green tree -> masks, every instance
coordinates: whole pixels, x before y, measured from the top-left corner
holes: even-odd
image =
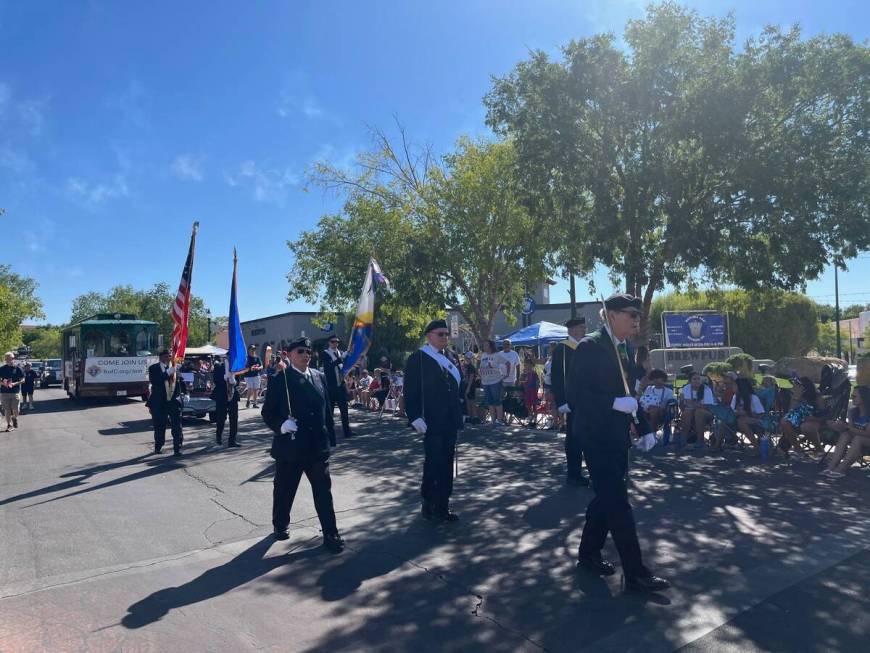
[[[40,359],[57,358],[61,357],[61,328],[49,325],[44,326],[40,326],[23,334],[22,339],[24,344],[31,347],[31,357]]]
[[[291,286],[288,299],[320,300],[326,311],[346,310],[357,296],[369,257],[374,253],[396,291],[381,301],[381,315],[402,325],[408,335],[418,339],[423,324],[449,307],[457,307],[479,339],[491,336],[493,320],[500,309],[518,311],[526,285],[546,277],[546,226],[532,218],[518,200],[515,154],[510,142],[494,143],[461,139],[455,152],[442,158],[436,166],[427,150],[418,151],[409,146],[402,133],[401,145],[395,146],[382,132],[375,132],[376,150],[361,156],[355,173],[324,164],[313,170],[312,181],[347,194],[343,214],[324,216],[316,228],[288,244],[296,260],[288,276]]]
[[[762,291],[729,290],[692,293],[672,293],[656,298],[651,306],[650,317],[652,325],[660,325],[662,311],[687,311],[703,309],[710,309],[729,312],[730,343],[759,358],[778,359],[785,356],[804,356],[817,345],[818,327],[815,303],[801,294],[775,290]]]
[[[81,295],[73,299],[71,323],[75,323],[98,313],[132,313],[139,319],[158,322],[158,332],[164,336],[164,344],[168,346],[173,327],[171,312],[176,295],[166,283],[160,282],[148,289],[136,289],[129,285],[115,286],[105,294],[93,291]],[[188,325],[188,347],[199,346],[207,342],[207,319],[206,308],[201,298],[192,295]]]
[[[29,319],[38,319],[44,317],[41,302],[36,295],[37,283],[32,279],[21,276],[11,271],[11,267],[7,265],[0,265],[0,353],[18,347],[22,342],[22,335],[20,327],[23,321]]]
[[[834,322],[829,322],[819,325],[819,333],[816,344],[814,348],[817,353],[822,356],[837,356],[836,337],[836,326]],[[849,337],[848,330],[842,324],[840,329],[841,335],[841,350],[848,352]]]
[[[618,48],[610,34],[569,42],[556,62],[540,50],[495,83],[486,100],[489,124],[499,133],[515,139],[521,188],[527,189],[527,204],[538,218],[562,220],[562,245],[556,254],[561,265],[586,268],[594,261],[609,267],[614,280],[622,279],[627,291],[642,297],[647,312],[655,293],[666,286],[693,289],[702,282],[716,285],[729,283],[749,289],[793,289],[818,276],[830,260],[840,263],[870,246],[870,217],[867,204],[870,162],[870,132],[867,128],[870,49],[840,34],[802,40],[800,30],[770,27],[735,51],[733,17],[706,19],[671,2],[649,7],[645,19],[629,21],[624,33],[625,49]]]

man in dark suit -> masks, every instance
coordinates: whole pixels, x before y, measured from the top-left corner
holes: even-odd
[[[551,370],[552,389],[558,411],[566,416],[565,450],[567,466],[567,484],[587,487],[590,481],[582,474],[582,461],[583,455],[581,441],[573,428],[574,423],[573,408],[570,403],[568,392],[568,374],[574,352],[579,342],[586,335],[586,320],[584,316],[567,320],[568,339],[559,343],[553,355]]]
[[[448,343],[449,332],[445,320],[434,320],[426,327],[425,334],[428,343],[408,358],[405,366],[404,383],[405,410],[411,427],[424,436],[424,446],[425,456],[421,492],[423,501],[421,514],[425,519],[450,522],[457,521],[459,517],[450,510],[449,502],[453,487],[453,469],[457,434],[463,423],[460,389],[461,376],[458,367],[445,356],[444,352]]]
[[[346,353],[339,350],[340,340],[336,335],[329,338],[329,347],[321,353],[320,358],[331,402],[330,412],[334,412],[334,406],[338,405],[340,413],[344,438],[353,436],[349,426],[348,405],[349,394],[346,386],[345,377],[342,370]],[[330,424],[330,444],[336,447],[336,439],[334,425]]]
[[[602,558],[600,554],[609,531],[612,536],[621,560],[626,589],[647,592],[653,592],[669,588],[669,582],[653,575],[643,564],[632,509],[628,499],[628,451],[631,444],[629,431],[638,407],[636,399],[626,392],[624,376],[618,363],[621,357],[624,370],[628,366],[627,339],[636,333],[642,311],[641,300],[630,295],[616,294],[606,300],[601,313],[606,326],[582,339],[575,351],[569,373],[568,391],[569,403],[574,413],[574,428],[581,441],[595,495],[588,506],[578,554],[578,566],[607,576],[615,572],[613,565]]]
[[[216,443],[221,444],[226,420],[229,416],[229,432],[228,447],[240,447],[237,441],[238,423],[238,405],[240,400],[235,375],[226,372],[228,363],[219,362],[214,365],[212,374],[213,386],[211,397],[215,402],[216,406],[215,414],[216,418]]]
[[[343,550],[344,542],[338,532],[334,510],[329,469],[330,452],[327,413],[332,409],[325,380],[321,372],[308,366],[311,356],[311,342],[306,338],[300,338],[288,345],[290,365],[282,369],[270,380],[261,415],[274,434],[270,455],[275,459],[275,473],[273,487],[273,525],[275,540],[289,539],[288,527],[292,505],[302,474],[306,475],[311,485],[315,506],[323,533],[323,546],[336,554]]]
[[[184,384],[180,374],[171,361],[171,353],[167,350],[162,350],[159,355],[159,362],[149,366],[148,372],[150,385],[150,395],[145,405],[150,409],[154,431],[154,452],[159,455],[165,442],[165,432],[168,419],[171,427],[174,455],[180,457],[183,438],[181,422],[181,396]]]

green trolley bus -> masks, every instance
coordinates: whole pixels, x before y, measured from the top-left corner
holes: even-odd
[[[109,314],[98,314],[68,327],[62,332],[63,386],[69,396],[75,399],[86,397],[147,397],[149,390],[147,369],[149,365],[157,361],[157,322],[139,320],[132,314],[113,313]]]

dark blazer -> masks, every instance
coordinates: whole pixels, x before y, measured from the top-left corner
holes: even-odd
[[[169,377],[163,370],[162,364],[158,362],[148,367],[148,372],[149,380],[151,387],[149,398],[145,405],[151,408],[161,408],[171,401],[175,400],[180,402],[180,396],[184,387],[184,382],[181,376],[180,370],[176,370],[176,382],[171,397],[167,397],[165,383]]]
[[[212,378],[213,384],[213,389],[210,396],[216,403],[223,403],[238,402],[240,397],[236,386],[234,385],[232,397],[228,398],[227,395],[228,390],[225,376],[226,368],[225,364],[221,363],[216,363],[213,368]]]
[[[342,373],[342,366],[347,353],[343,352],[334,363],[329,353],[325,349],[320,356],[322,369],[331,398],[340,400],[348,398],[344,375]]]
[[[463,420],[459,385],[451,374],[442,368],[431,356],[419,350],[410,355],[405,365],[403,390],[405,403],[405,409],[409,424],[421,416],[427,424],[427,433],[454,433],[462,428]]]
[[[558,344],[553,354],[551,366],[551,388],[555,398],[555,403],[557,408],[566,403],[570,404],[567,389],[567,377],[570,370],[572,359],[577,346],[571,341],[563,341]]]
[[[574,414],[574,434],[579,438],[585,449],[625,453],[630,445],[629,427],[632,421],[631,416],[612,409],[614,398],[626,396],[616,354],[608,333],[604,330],[598,330],[584,337],[575,350],[569,371],[568,390],[568,400]]]
[[[271,456],[277,460],[290,461],[317,455],[329,456],[329,437],[327,413],[333,411],[323,373],[310,367],[311,382],[290,366],[270,379],[261,415],[264,421],[274,433]],[[292,416],[299,430],[292,434],[281,434],[280,429],[284,421]]]

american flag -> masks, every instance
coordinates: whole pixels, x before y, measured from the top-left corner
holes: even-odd
[[[172,317],[174,325],[171,337],[171,347],[173,358],[176,362],[183,360],[188,337],[188,322],[190,306],[190,291],[195,248],[195,241],[199,223],[194,221],[190,244],[179,287],[172,310]]]

